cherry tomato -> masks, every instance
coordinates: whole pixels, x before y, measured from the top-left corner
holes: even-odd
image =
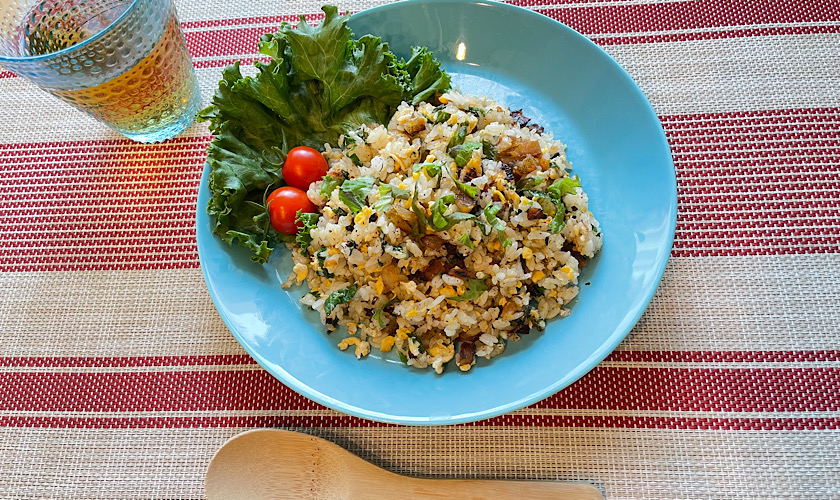
[[[328,170],[328,166],[327,162],[321,153],[312,148],[303,146],[298,146],[289,151],[282,169],[282,175],[287,184],[306,191],[312,183],[322,179],[326,174]]]
[[[286,234],[296,234],[299,227],[303,226],[301,222],[296,222],[297,212],[300,211],[308,213],[312,213],[316,212],[316,207],[311,202],[304,191],[295,187],[289,186],[285,186],[275,190],[268,196],[267,201],[271,224],[278,232]]]

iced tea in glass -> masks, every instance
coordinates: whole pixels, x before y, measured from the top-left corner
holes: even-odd
[[[192,123],[201,103],[196,79],[172,0],[0,0],[2,11],[0,19],[0,65],[25,78],[132,139],[142,142],[158,142],[178,135]]]

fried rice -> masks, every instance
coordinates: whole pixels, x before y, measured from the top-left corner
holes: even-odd
[[[310,291],[300,301],[317,312],[329,332],[347,328],[337,347],[352,350],[359,359],[376,349],[384,353],[395,351],[406,365],[442,372],[449,363],[466,372],[481,358],[491,359],[533,328],[543,329],[549,319],[570,314],[567,306],[579,293],[578,280],[581,268],[602,248],[602,235],[577,176],[571,176],[564,144],[520,114],[487,98],[450,91],[433,103],[401,104],[387,126],[361,126],[324,151],[330,167],[324,180],[314,183],[306,194],[322,214],[310,232],[311,242],[303,250],[293,249],[294,269],[284,287],[306,283]]]

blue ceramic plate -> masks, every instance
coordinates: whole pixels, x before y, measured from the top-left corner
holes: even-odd
[[[518,342],[510,342],[504,355],[479,363],[467,374],[451,367],[441,375],[409,368],[394,359],[371,356],[358,361],[351,351],[338,350],[339,334],[327,335],[314,312],[303,309],[299,302],[304,286],[286,292],[279,286],[291,272],[291,259],[285,249],[278,249],[267,266],[252,265],[246,250],[228,247],[213,235],[205,208],[208,200],[207,168],[201,180],[197,213],[197,238],[201,266],[211,296],[221,316],[237,340],[266,369],[291,388],[324,405],[349,414],[380,421],[417,425],[453,424],[487,418],[525,407],[565,388],[594,367],[617,346],[641,316],[660,282],[672,245],[676,215],[676,181],[671,155],[658,119],[647,100],[629,76],[606,53],[572,29],[532,12],[503,4],[444,1],[411,1],[379,7],[354,15],[349,22],[357,37],[369,33],[382,37],[399,56],[408,56],[411,44],[431,48],[463,92],[491,95],[512,109],[518,109],[568,144],[568,155],[590,198],[590,208],[600,222],[604,239],[603,251],[583,270],[580,293],[568,318],[552,320],[544,332],[533,332]],[[463,43],[463,59],[457,52]]]

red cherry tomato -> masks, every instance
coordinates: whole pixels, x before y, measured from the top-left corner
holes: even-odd
[[[293,148],[289,151],[282,169],[282,175],[287,184],[306,191],[312,183],[322,179],[326,174],[328,170],[328,166],[327,162],[321,153],[312,148],[303,146]]]
[[[289,186],[284,186],[273,191],[268,197],[266,202],[268,206],[271,224],[278,232],[286,234],[296,234],[299,227],[303,226],[301,222],[296,222],[297,214],[299,210],[306,213],[312,213],[316,212],[316,207],[311,202],[304,191],[295,187]]]

